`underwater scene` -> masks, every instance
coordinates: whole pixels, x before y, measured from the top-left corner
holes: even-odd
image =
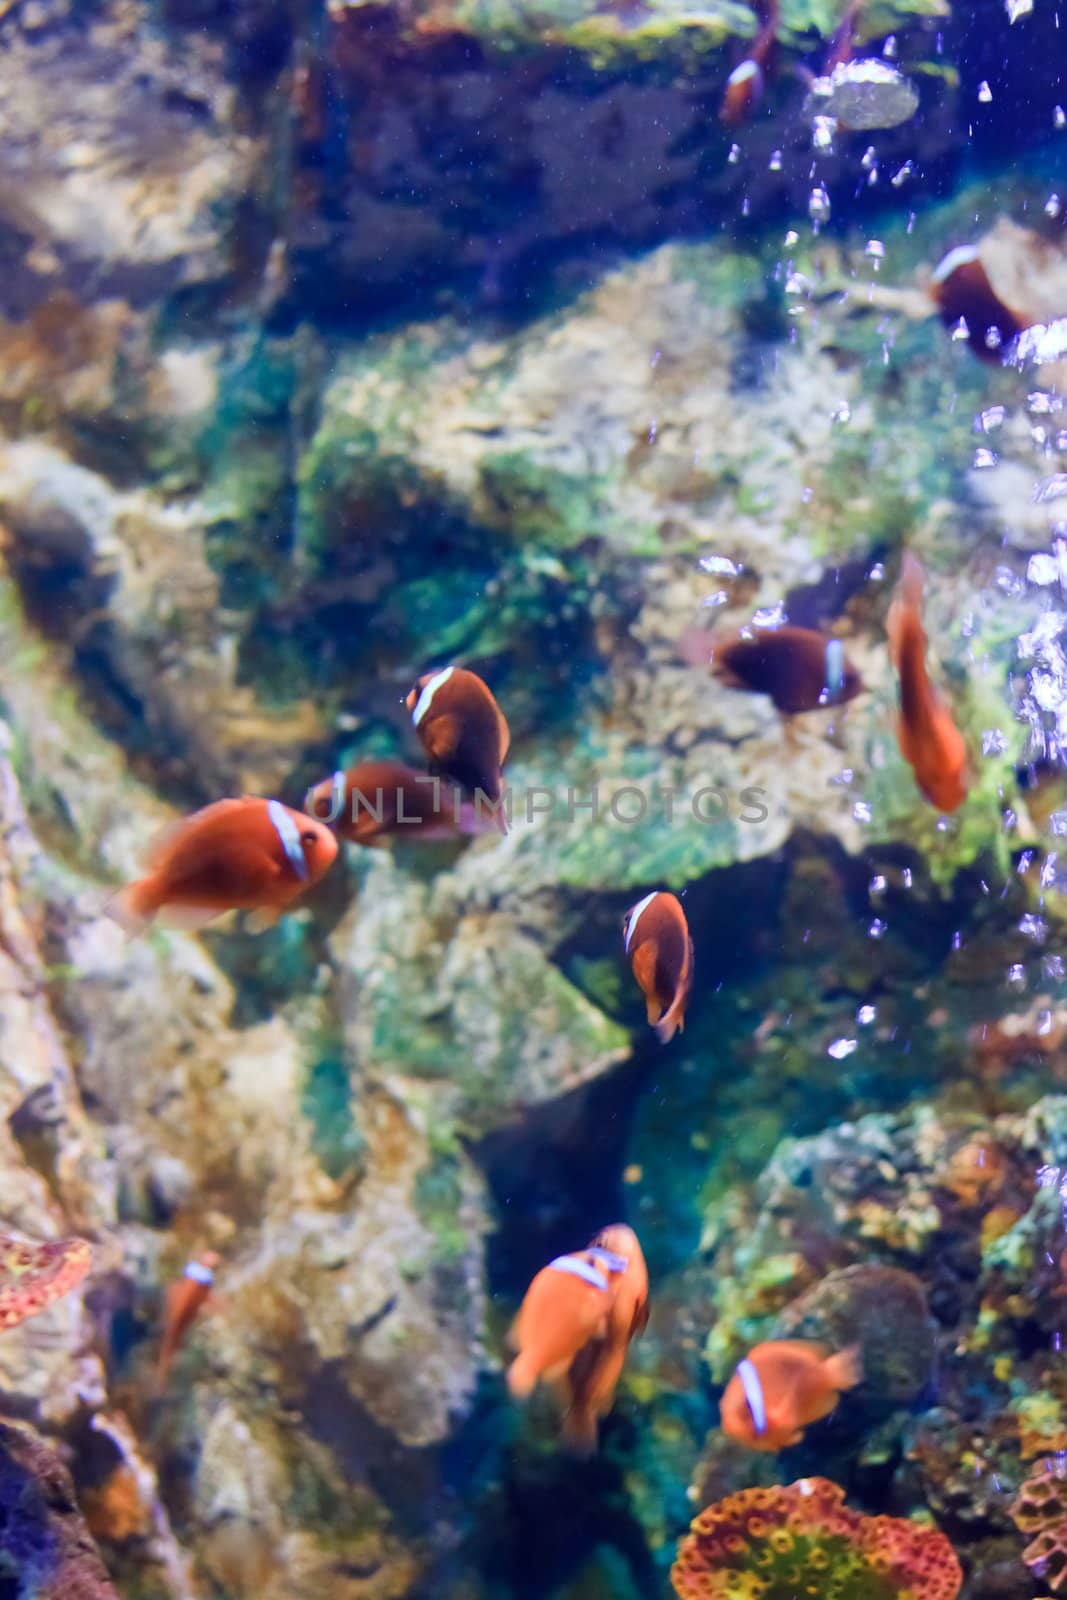
[[[1067,18],[1061,0],[0,0],[0,1600],[1067,1600]]]

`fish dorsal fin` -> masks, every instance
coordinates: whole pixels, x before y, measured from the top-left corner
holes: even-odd
[[[635,1306],[629,1337],[632,1339],[643,1334],[648,1326],[650,1311],[648,1299],[647,1298]]]

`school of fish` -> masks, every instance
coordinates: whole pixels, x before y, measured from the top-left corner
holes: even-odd
[[[300,810],[276,798],[244,796],[219,799],[168,827],[147,853],[144,875],[114,893],[106,909],[132,935],[157,923],[195,930],[232,911],[245,914],[252,928],[265,928],[302,902],[330,872],[342,844],[377,849],[509,832],[505,768],[510,746],[509,725],[488,684],[469,668],[447,663],[420,675],[404,699],[420,762],[368,757],[327,775],[308,789]],[[587,1244],[550,1260],[530,1281],[511,1329],[507,1389],[516,1402],[528,1401],[542,1385],[555,1398],[563,1444],[578,1457],[595,1452],[601,1423],[611,1410],[631,1344],[649,1323],[649,1276],[641,1245],[633,1229],[619,1222],[598,1230]],[[779,713],[784,740],[792,741],[796,717],[846,707],[867,689],[840,636],[823,627],[780,619],[696,640],[695,654],[721,691],[765,696]],[[720,1398],[722,1432],[753,1452],[775,1452],[796,1444],[863,1380],[863,1351],[855,1345],[836,1350],[798,1339],[760,1342],[738,1363]],[[905,550],[885,624],[887,651],[898,685],[897,742],[922,797],[942,814],[962,806],[973,778],[972,757],[945,694],[934,685],[922,617],[924,572],[916,556]],[[622,949],[656,1038],[665,1045],[684,1029],[695,978],[695,945],[681,899],[666,889],[653,887],[631,906],[622,920]],[[1000,299],[976,247],[961,244],[948,252],[930,277],[929,302],[947,328],[983,361],[1002,362],[1035,319]],[[12,1251],[7,1326],[72,1287],[89,1270],[89,1245],[75,1240]],[[205,1248],[194,1254],[165,1294],[154,1378],[161,1394],[199,1317],[212,1304],[221,1255]],[[766,0],[754,40],[727,80],[719,118],[731,130],[756,115],[778,48],[779,0]],[[816,81],[832,85],[853,59],[866,0],[848,0]],[[816,76],[801,63],[792,70],[812,86]]]

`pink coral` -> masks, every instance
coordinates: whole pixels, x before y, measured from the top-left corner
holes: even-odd
[[[7,1329],[40,1312],[52,1302],[73,1290],[88,1273],[92,1260],[92,1250],[87,1242],[79,1238],[40,1242],[28,1242],[0,1233],[0,1329]]]
[[[1053,1591],[1060,1592],[1067,1587],[1067,1477],[1046,1457],[1036,1464],[1029,1477],[1022,1485],[1011,1509],[1011,1516],[1021,1532],[1036,1535],[1023,1551],[1023,1560]]]
[[[856,1600],[956,1600],[963,1576],[952,1546],[940,1532],[903,1519],[864,1516],[845,1507],[843,1488],[823,1478],[809,1478],[785,1487],[747,1489],[700,1513],[681,1545],[670,1577],[681,1600]]]

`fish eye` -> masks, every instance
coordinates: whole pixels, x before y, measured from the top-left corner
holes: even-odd
[[[315,833],[309,830],[305,830],[301,835],[301,843],[308,846],[312,845],[316,842],[317,836]]]

